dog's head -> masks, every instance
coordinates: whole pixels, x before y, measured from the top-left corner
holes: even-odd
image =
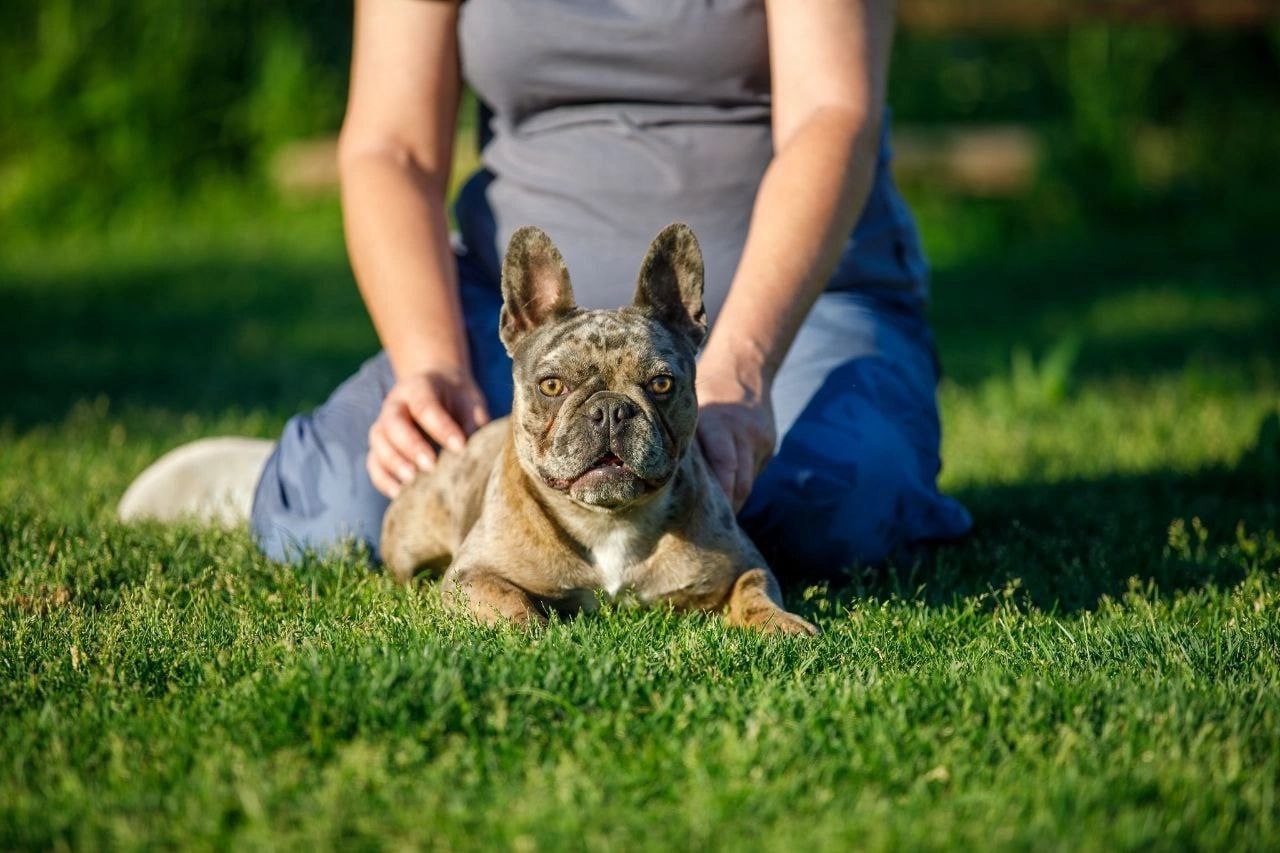
[[[703,261],[696,238],[686,225],[675,224],[665,227],[653,241],[641,265],[633,304],[614,310],[586,310],[576,306],[567,269],[557,248],[543,231],[534,227],[521,228],[511,239],[503,265],[500,337],[514,361],[513,433],[520,462],[528,473],[580,504],[608,510],[621,509],[646,499],[668,483],[693,440],[696,425],[695,356],[708,328],[703,303]]]

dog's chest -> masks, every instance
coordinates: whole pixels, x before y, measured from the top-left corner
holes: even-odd
[[[597,573],[597,586],[612,599],[617,598],[622,591],[635,588],[636,570],[644,561],[648,545],[647,538],[630,527],[615,526],[598,534],[590,546],[590,563]]]

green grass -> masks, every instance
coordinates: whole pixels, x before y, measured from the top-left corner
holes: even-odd
[[[934,317],[944,362],[945,486],[972,507],[979,527],[971,540],[914,563],[855,573],[842,589],[790,589],[796,605],[826,631],[816,642],[776,641],[729,631],[710,619],[624,611],[557,624],[535,634],[482,630],[446,617],[433,591],[398,590],[353,553],[280,569],[257,556],[245,533],[116,525],[111,511],[123,487],[157,453],[186,439],[229,431],[271,436],[297,407],[319,401],[375,344],[344,263],[335,209],[325,204],[250,221],[168,222],[95,240],[12,247],[0,257],[0,762],[0,848],[137,846],[551,848],[804,847],[1269,848],[1280,844],[1280,427],[1279,246],[1270,236],[1167,223],[1012,241],[956,238],[981,233],[982,206],[924,205],[926,236],[938,261]]]

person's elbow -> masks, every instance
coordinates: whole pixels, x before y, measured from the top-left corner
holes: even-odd
[[[824,103],[815,103],[775,129],[775,148],[780,151],[796,140],[812,138],[816,135],[831,145],[852,151],[858,147],[860,142],[878,139],[883,115],[883,108],[877,108],[872,104],[850,100],[834,100]]]
[[[347,122],[339,134],[337,150],[337,165],[339,180],[345,189],[362,182],[372,169],[380,172],[393,171],[410,179],[419,185],[442,186],[447,177],[448,167],[425,146],[407,139],[395,130],[364,127]]]
[[[836,101],[818,106],[811,112],[811,120],[821,122],[827,126],[831,131],[847,138],[851,143],[860,138],[874,138],[878,137],[883,116],[883,105],[864,100],[852,100]]]

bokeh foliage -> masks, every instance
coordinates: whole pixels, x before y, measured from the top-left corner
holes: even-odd
[[[260,180],[266,155],[284,140],[333,130],[341,117],[350,39],[350,5],[330,0],[203,0],[189,4],[167,0],[44,0],[0,4],[0,223],[44,229],[61,225],[97,224],[123,206],[181,201],[215,183],[252,184]]]
[[[333,133],[340,122],[349,56],[351,7],[345,0],[204,0],[192,4],[163,0],[44,0],[0,4],[0,228],[41,232],[69,226],[96,228],[123,210],[188,201],[213,187],[261,190],[271,152],[290,139]],[[1020,122],[1033,126],[1047,142],[1041,175],[1019,221],[1054,229],[1089,216],[1134,214],[1155,205],[1263,217],[1273,214],[1277,183],[1271,157],[1280,132],[1280,29],[1214,31],[1082,21],[1065,31],[1041,33],[898,33],[890,100],[898,121],[915,125]]]
[[[1199,30],[1167,26],[1114,25],[1083,20],[1066,31],[1048,34],[927,36],[901,33],[896,44],[890,96],[898,121],[911,124],[1025,122],[1043,134],[1047,151],[1036,191],[1019,213],[1057,226],[1086,217],[1143,214],[1156,207],[1247,216],[1257,221],[1274,214],[1277,179],[1272,163],[1276,141],[1280,139],[1280,27],[1261,30]]]

